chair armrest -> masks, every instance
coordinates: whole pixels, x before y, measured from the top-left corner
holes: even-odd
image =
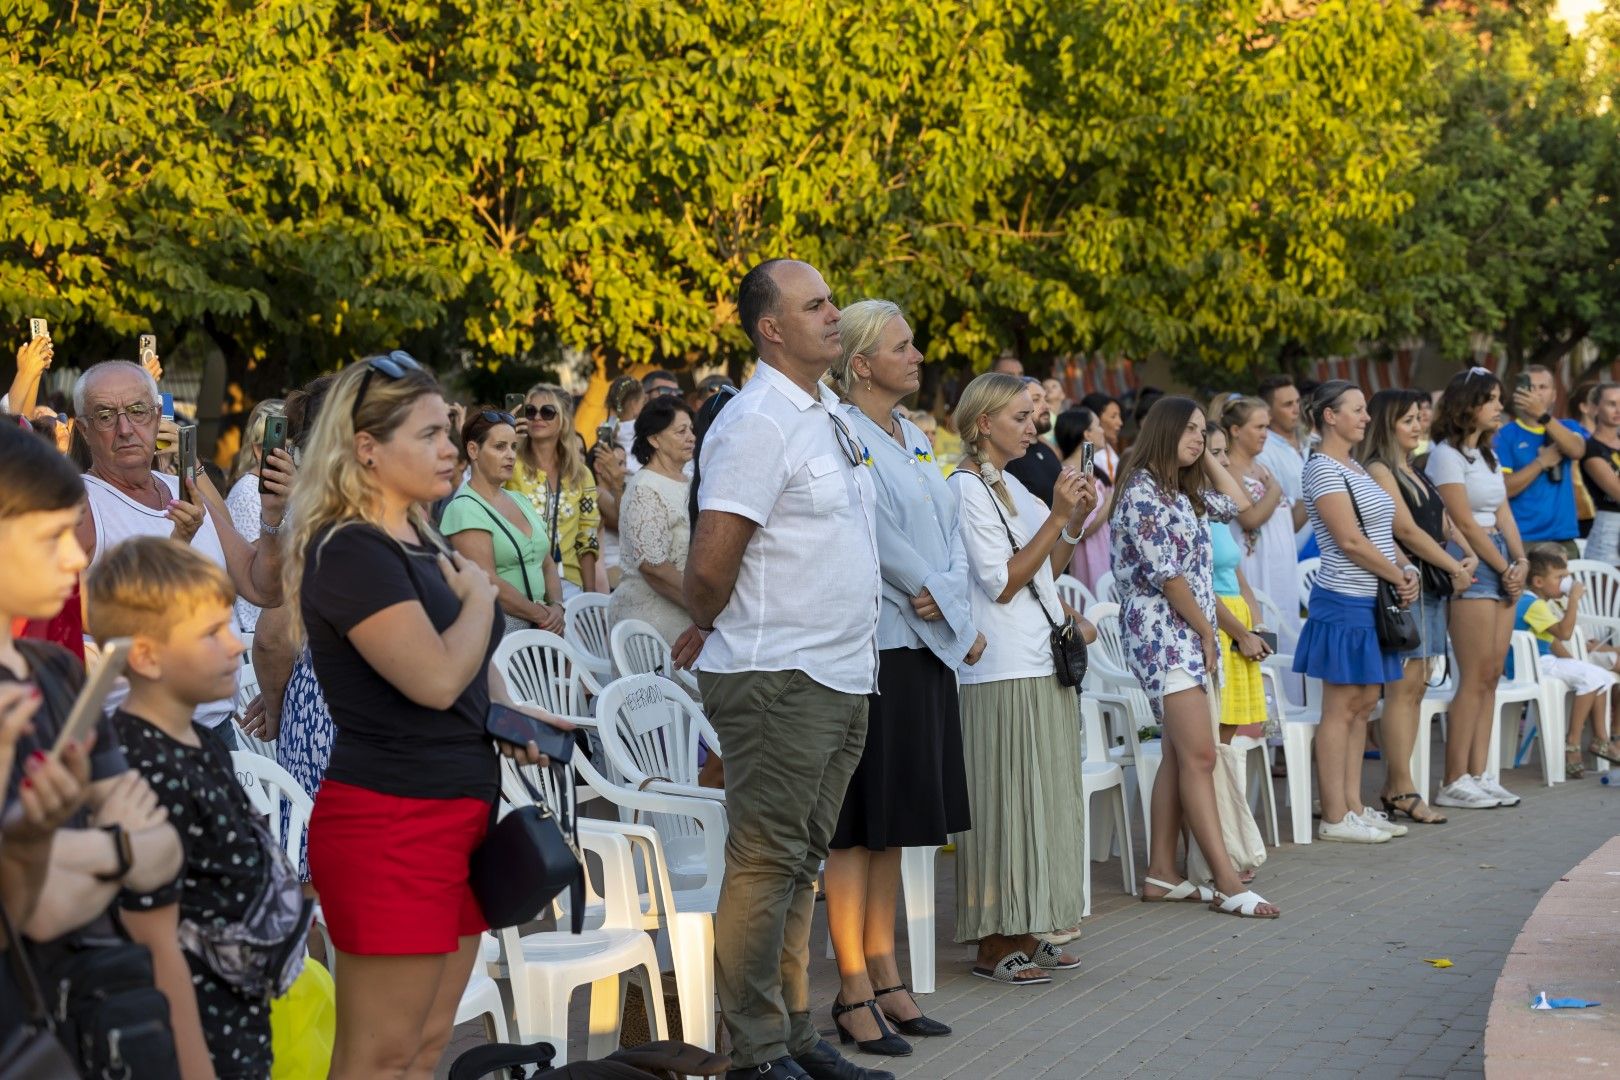
[[[646,790],[687,798],[714,802],[724,805],[726,801],[724,789],[706,787],[653,778],[646,786]]]
[[[604,902],[604,921],[601,928],[640,929],[639,890],[636,885],[630,846],[627,837],[610,830],[596,827],[579,831],[580,851],[595,854],[601,862],[602,884],[601,894]]]

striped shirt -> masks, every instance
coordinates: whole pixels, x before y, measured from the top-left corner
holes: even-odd
[[[1317,501],[1321,496],[1347,492],[1360,512],[1365,532],[1379,550],[1393,562],[1397,561],[1393,530],[1396,513],[1394,501],[1379,484],[1359,468],[1348,467],[1323,453],[1314,453],[1304,466],[1302,483],[1310,523],[1321,551],[1321,566],[1316,581],[1318,586],[1340,595],[1370,597],[1376,594],[1378,577],[1351,561],[1338,546],[1319,514]]]

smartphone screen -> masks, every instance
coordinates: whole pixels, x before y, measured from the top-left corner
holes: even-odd
[[[117,678],[123,673],[132,643],[131,638],[119,638],[108,641],[102,650],[99,660],[87,679],[51,751],[52,755],[59,755],[70,740],[86,738],[95,727],[103,712],[103,705]]]
[[[47,320],[42,318],[29,318],[31,340],[36,340],[49,337]]]
[[[505,397],[505,411],[516,418],[522,416],[522,410],[525,403],[525,395],[521,393],[507,393]]]
[[[170,393],[161,393],[161,414],[162,418],[172,420],[174,419],[174,396]]]
[[[287,421],[285,416],[270,415],[265,418],[265,425],[261,445],[260,463],[268,462],[271,451],[284,448],[286,439]],[[266,493],[262,470],[257,490],[262,494]]]
[[[1088,478],[1092,475],[1094,467],[1094,447],[1088,442],[1083,444],[1081,463],[1081,472],[1083,476]]]
[[[197,464],[196,425],[186,424],[178,427],[178,458],[177,462],[182,500],[195,503],[194,491],[192,480]]]

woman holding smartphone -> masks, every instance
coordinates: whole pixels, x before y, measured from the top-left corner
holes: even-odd
[[[529,390],[522,415],[516,417],[516,430],[521,439],[514,473],[504,486],[528,499],[546,524],[548,534],[552,539],[552,554],[562,571],[564,601],[584,591],[595,591],[597,563],[600,556],[600,517],[595,480],[584,462],[584,454],[573,425],[572,400],[563,388],[542,383]]]
[[[398,352],[357,362],[336,378],[307,447],[307,481],[294,491],[284,583],[289,604],[298,615],[338,733],[310,824],[310,868],[337,951],[338,1023],[332,1078],[430,1076],[446,1043],[486,923],[469,885],[469,859],[483,839],[499,787],[498,762],[484,728],[492,699],[510,703],[504,682],[489,663],[502,632],[494,585],[485,571],[444,545],[421,509],[448,494],[458,475],[448,410],[435,379],[408,354]],[[520,756],[540,760],[532,743]],[[563,727],[539,711],[521,710]]]

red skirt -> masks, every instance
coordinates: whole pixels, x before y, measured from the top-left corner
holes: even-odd
[[[469,884],[469,858],[487,833],[492,806],[476,798],[429,799],[392,796],[328,779],[318,789],[310,826],[308,850],[311,875],[332,941],[339,950],[355,955],[445,954],[457,951],[459,937],[478,934],[489,928]]]

